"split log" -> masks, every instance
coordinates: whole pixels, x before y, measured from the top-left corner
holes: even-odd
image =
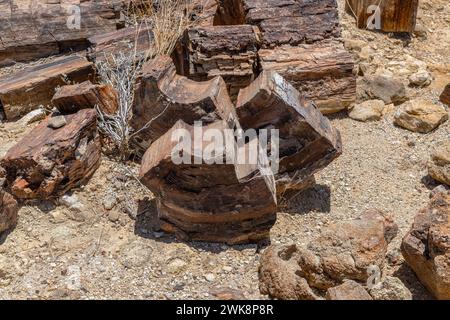
[[[118,98],[117,93],[111,85],[94,85],[89,80],[82,83],[73,85],[69,85],[58,88],[51,102],[61,113],[66,114],[75,113],[82,109],[89,108],[93,108],[97,106],[104,112],[110,114],[114,113],[118,107]]]
[[[0,1],[0,64],[10,61],[23,62],[68,51],[74,51],[87,48],[87,38],[95,34],[111,32],[121,25],[120,12],[123,0],[92,0],[82,1],[62,0],[58,1],[34,0],[12,0],[10,1]],[[76,15],[79,10],[80,16],[78,29]]]
[[[279,45],[288,44],[293,46],[303,43],[310,43],[332,38],[336,38],[340,37],[341,31],[339,24],[338,10],[336,0],[261,0],[243,0],[243,4],[246,15],[245,19],[247,24],[256,25],[260,28],[261,34],[262,46],[271,48]]]
[[[236,98],[240,89],[245,87],[251,83],[254,79],[254,74],[256,69],[258,44],[257,36],[252,26],[246,25],[238,26],[225,26],[203,27],[193,28],[187,31],[184,41],[186,49],[185,55],[188,60],[183,74],[188,75],[192,79],[198,81],[204,81],[220,75],[226,83],[232,100]]]
[[[142,72],[142,76],[136,89],[133,110],[133,116],[130,123],[136,134],[133,142],[138,148],[144,151],[156,140],[172,128],[178,120],[182,120],[188,124],[193,125],[195,121],[201,121],[206,124],[219,120],[224,120],[231,123],[236,119],[234,107],[227,92],[226,86],[222,78],[216,77],[206,82],[196,82],[176,74],[176,69],[170,57],[160,56],[144,64]]]
[[[250,86],[240,91],[237,103],[237,111],[239,122],[244,130],[270,128],[279,130],[279,154],[280,158],[279,171],[275,178],[278,184],[277,189],[301,189],[305,187],[315,173],[328,165],[342,153],[342,145],[339,131],[333,127],[328,119],[312,104],[304,99],[297,90],[282,77],[274,71],[264,71]]]
[[[448,106],[450,106],[450,84],[448,84],[445,88],[441,95],[440,96],[440,101]]]
[[[386,32],[405,32],[412,33],[415,28],[419,0],[386,0],[382,1],[376,0],[348,0],[346,3],[346,8],[349,13],[356,16],[358,29],[377,29]],[[379,12],[379,19],[376,18],[377,12]],[[378,19],[379,26],[376,25]],[[378,6],[380,9],[375,10]]]
[[[17,224],[18,218],[18,213],[19,209],[17,201],[15,200],[13,196],[3,190],[0,184],[0,234],[11,229]]]
[[[300,45],[296,47],[286,46],[278,47],[271,50],[265,49],[259,50],[260,63],[263,70],[274,70],[287,80],[300,92],[309,100],[314,101],[322,112],[326,114],[342,111],[356,101],[356,76],[353,72],[354,66],[354,61],[353,57],[344,47],[340,42],[334,41],[328,41],[326,42],[310,45]]]
[[[81,82],[94,79],[94,75],[93,64],[87,61],[85,58],[77,56],[69,56],[56,59],[55,61],[49,63],[28,68],[11,75],[0,78],[0,103],[3,107],[5,113],[8,120],[14,120],[28,113],[41,105],[49,105],[57,87],[65,85],[69,82]]]
[[[137,58],[145,57],[147,53],[150,49],[154,40],[152,28],[141,26],[139,27],[130,27],[111,32],[109,33],[96,35],[88,39],[90,46],[88,54],[89,60],[97,62],[97,63],[108,59],[112,56],[117,56],[120,52],[128,56],[135,52]]]
[[[183,240],[218,242],[233,244],[253,242],[268,238],[270,230],[276,219],[276,200],[274,190],[274,185],[269,185],[270,177],[261,176],[256,165],[227,163],[227,157],[222,154],[211,155],[216,159],[221,159],[223,163],[205,164],[213,158],[205,156],[207,148],[211,145],[204,142],[202,146],[197,146],[194,140],[193,127],[179,121],[172,129],[152,144],[144,156],[140,173],[140,181],[158,196],[158,213],[162,229],[167,232],[174,233]],[[175,130],[184,130],[190,136],[191,150],[183,150],[183,157],[189,159],[191,164],[174,164],[172,157],[178,143],[177,137],[172,137]],[[203,128],[204,130],[215,129],[222,132],[229,127],[227,123],[220,121]],[[196,162],[202,154],[204,162]]]
[[[8,189],[16,197],[20,199],[44,199],[54,196],[61,196],[69,190],[86,182],[99,166],[101,154],[101,147],[100,138],[97,131],[97,118],[95,110],[89,109],[82,109],[78,113],[65,116],[66,125],[56,129],[49,127],[53,117],[50,116],[36,127],[17,144],[11,148],[0,162],[0,166],[5,169]]]

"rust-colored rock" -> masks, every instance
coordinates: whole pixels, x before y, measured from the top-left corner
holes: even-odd
[[[263,254],[259,270],[260,286],[261,293],[280,299],[299,299],[303,300],[320,299],[325,296],[327,290],[340,285],[347,280],[352,280],[365,285],[370,275],[369,268],[376,267],[383,271],[388,243],[397,235],[398,227],[389,216],[379,210],[369,210],[358,219],[346,221],[340,221],[323,228],[319,236],[308,244],[306,248],[302,248],[295,245],[285,246],[271,246]]]
[[[15,200],[13,196],[3,190],[0,184],[0,234],[11,229],[16,225],[18,218],[18,213],[19,209],[17,201]]]
[[[232,244],[253,242],[268,238],[270,230],[276,219],[276,201],[273,177],[262,176],[257,166],[233,163],[226,154],[205,155],[212,142],[207,143],[204,141],[202,146],[198,146],[194,141],[193,127],[179,120],[172,129],[152,144],[143,157],[140,173],[140,180],[145,185],[158,197],[158,215],[161,222],[161,227],[164,231],[176,234],[180,239],[198,241],[221,242]],[[177,130],[182,130],[189,135],[188,139],[191,144],[191,150],[183,150],[183,157],[192,163],[175,164],[172,159],[172,153],[177,154],[180,150],[175,149],[179,139],[174,139],[172,135]],[[203,130],[215,129],[222,133],[228,128],[228,124],[220,120],[207,126]],[[216,162],[208,164],[213,159],[221,159],[223,165]],[[202,163],[200,155],[204,155]]]
[[[60,196],[69,190],[86,182],[99,166],[101,154],[101,146],[96,124],[97,119],[95,110],[89,109],[82,109],[78,113],[65,116],[66,124],[57,129],[52,129],[49,125],[52,120],[50,116],[36,127],[17,144],[8,151],[4,158],[0,161],[0,165],[5,169],[8,189],[14,196],[20,199],[44,199],[54,196]]]
[[[335,113],[347,108],[356,101],[356,77],[353,72],[354,64],[354,60],[352,56],[339,41],[330,41],[311,45],[300,45],[295,47],[289,46],[282,46],[271,50],[263,49],[259,51],[260,63],[263,70],[273,70],[277,72],[287,80],[303,95],[308,99],[314,101],[323,114]]]
[[[450,191],[444,191],[436,194],[432,199],[429,205],[418,213],[410,230],[403,240],[401,248],[404,257],[407,263],[413,270],[422,283],[437,299],[450,300]]]
[[[257,62],[258,40],[253,27],[248,25],[244,25],[234,26],[229,26],[200,27],[189,29],[185,36],[187,64],[183,67],[184,74],[197,81],[204,81],[219,76],[223,78],[227,84],[228,90],[232,99],[235,99],[240,89],[245,87],[253,81]]]
[[[372,29],[387,32],[407,32],[412,33],[415,29],[419,0],[386,0],[382,1],[376,0],[348,0],[346,3],[346,8],[349,13],[355,16],[358,28],[365,29]],[[379,19],[376,18],[376,12],[379,12]],[[379,22],[379,26],[376,25],[377,19]],[[375,10],[379,7],[378,11]]]
[[[75,113],[82,109],[89,108],[93,108],[97,106],[104,112],[110,114],[114,113],[118,107],[118,95],[114,88],[110,85],[94,85],[89,80],[82,83],[73,85],[68,85],[58,88],[52,100],[52,105],[56,107],[60,112],[66,114]]]
[[[279,189],[299,189],[295,186],[308,186],[308,182],[315,173],[325,167],[341,154],[342,145],[339,131],[333,127],[328,119],[324,117],[316,107],[304,99],[297,90],[282,77],[274,71],[264,71],[250,86],[240,91],[236,108],[240,124],[244,130],[253,129],[273,128],[279,130],[279,153],[280,157],[279,168],[276,178]]]
[[[87,38],[95,34],[99,34],[114,31],[120,23],[120,13],[124,0],[87,0],[81,1],[63,0],[57,1],[35,0],[11,0],[0,2],[0,64],[9,62],[23,62],[64,52],[85,49],[88,45]],[[78,11],[81,17],[78,22]]]
[[[131,125],[136,134],[134,142],[137,147],[145,152],[150,145],[173,127],[178,120],[182,120],[188,124],[193,125],[195,121],[201,121],[206,124],[219,120],[225,120],[231,123],[236,119],[234,108],[227,91],[224,81],[219,76],[204,82],[196,82],[176,74],[176,69],[170,57],[160,56],[144,64],[138,87],[136,88]]]
[[[93,64],[88,61],[83,57],[76,56],[61,57],[52,62],[46,64],[30,67],[11,75],[0,78],[0,102],[3,106],[4,111],[8,120],[14,120],[24,115],[42,105],[49,105],[57,87],[65,85],[69,82],[82,82],[88,80],[93,80],[94,76]]]
[[[441,95],[440,96],[440,101],[448,106],[450,106],[450,84],[448,84],[445,88]]]
[[[364,288],[362,285],[352,280],[349,280],[338,286],[327,289],[326,298],[328,300],[373,300],[373,299]]]

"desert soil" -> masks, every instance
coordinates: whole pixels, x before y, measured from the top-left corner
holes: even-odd
[[[139,164],[128,163],[125,167],[104,155],[101,167],[87,185],[73,192],[83,207],[78,209],[70,209],[56,201],[29,203],[21,207],[19,224],[11,233],[0,238],[0,299],[41,299],[64,298],[94,299],[215,299],[214,293],[227,289],[234,289],[248,299],[267,299],[259,293],[257,271],[262,247],[255,245],[233,246],[214,244],[180,242],[172,236],[159,232],[155,219],[156,213],[152,194],[136,180]],[[399,236],[390,244],[387,274],[398,276],[412,292],[415,299],[430,299],[429,295],[404,263],[399,250],[401,239],[408,230],[417,211],[428,203],[430,189],[437,185],[427,176],[426,166],[431,149],[450,138],[450,120],[426,135],[409,132],[392,125],[392,109],[381,121],[365,123],[352,120],[342,113],[329,117],[341,133],[344,147],[343,155],[316,176],[317,185],[310,190],[286,201],[271,232],[272,243],[292,243],[305,244],[316,236],[321,228],[332,222],[357,217],[367,208],[377,208],[392,213],[400,229]],[[354,19],[343,10],[344,0],[339,0],[344,40],[359,40],[363,48],[354,52],[356,58],[368,62],[370,74],[386,68],[407,80],[408,74],[419,63],[425,63],[435,79],[429,87],[422,89],[407,89],[410,97],[424,97],[438,103],[438,97],[445,85],[450,82],[450,3],[446,0],[424,0],[420,2],[419,22],[425,29],[426,37],[402,37],[356,29]],[[0,157],[36,124],[24,127],[15,123],[0,123]],[[0,74],[6,74],[24,66],[0,69]]]

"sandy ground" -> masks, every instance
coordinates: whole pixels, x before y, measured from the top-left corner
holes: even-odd
[[[168,299],[189,298],[212,299],[216,288],[235,288],[248,299],[265,299],[259,294],[257,272],[261,250],[257,245],[237,246],[197,243],[181,243],[171,236],[158,232],[155,221],[156,212],[151,194],[134,179],[139,168],[136,163],[125,167],[105,157],[101,166],[87,186],[74,192],[85,208],[77,211],[50,202],[30,203],[20,209],[20,220],[15,230],[0,239],[0,299],[28,298],[33,299],[70,298],[93,299]],[[404,263],[398,248],[402,237],[407,231],[417,211],[427,204],[430,189],[436,186],[427,176],[426,166],[431,149],[450,137],[450,120],[435,131],[425,135],[413,133],[393,126],[391,111],[380,122],[364,123],[351,120],[344,112],[330,117],[333,123],[340,131],[343,139],[344,151],[342,156],[316,176],[317,184],[314,188],[288,201],[278,215],[278,220],[271,233],[272,243],[294,243],[305,244],[316,235],[321,228],[332,222],[357,217],[367,208],[378,208],[392,213],[400,229],[399,236],[390,244],[387,274],[399,276],[418,300],[431,298]],[[341,9],[344,39],[360,39],[368,46],[371,57],[371,69],[397,67],[408,60],[404,56],[411,56],[427,64],[435,79],[429,88],[408,90],[411,97],[421,96],[436,101],[445,84],[450,82],[450,3],[446,0],[423,0],[421,4],[420,22],[427,28],[427,38],[406,38],[358,30],[354,26],[354,20]],[[14,123],[0,124],[0,157],[33,126],[23,128]],[[103,202],[111,195],[119,202],[112,211],[104,210]],[[11,72],[5,69],[1,73]]]

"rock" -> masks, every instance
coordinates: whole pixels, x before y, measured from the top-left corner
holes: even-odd
[[[431,132],[448,119],[448,112],[441,106],[434,104],[430,101],[418,98],[409,102],[402,108],[395,113],[394,118],[394,123],[399,126],[414,132],[425,133]]]
[[[0,234],[13,228],[17,224],[19,207],[17,202],[12,195],[4,191],[0,185]]]
[[[215,287],[210,290],[209,293],[214,296],[219,300],[228,300],[226,301],[235,300],[244,300],[246,299],[244,295],[241,291],[235,289],[224,287]]]
[[[120,217],[118,212],[116,211],[111,211],[108,216],[108,220],[112,222],[116,222],[118,221]]]
[[[383,279],[383,281],[377,284],[373,287],[368,290],[370,294],[374,300],[412,300],[412,295],[408,288],[405,286],[401,280],[395,277],[388,276]]]
[[[440,96],[440,101],[450,107],[450,84],[448,84],[445,88],[441,95]]]
[[[4,158],[0,160],[0,165],[7,171],[7,187],[15,197],[22,199],[47,199],[52,196],[61,196],[71,189],[88,181],[100,164],[101,156],[101,144],[97,129],[97,116],[95,110],[84,109],[75,114],[65,116],[67,124],[60,129],[53,129],[48,127],[52,118],[49,117],[38,125],[19,142],[8,151]]]
[[[344,41],[344,45],[346,49],[354,51],[360,52],[365,45],[366,47],[366,41],[361,40],[357,39],[347,39]]]
[[[287,246],[272,246],[267,249],[262,256],[259,271],[261,293],[280,299],[320,299],[321,294],[329,289],[340,285],[346,280],[353,280],[359,283],[366,284],[370,276],[370,268],[376,268],[383,271],[388,244],[397,234],[398,228],[389,215],[377,210],[368,210],[359,219],[338,222],[323,228],[319,236],[308,244],[306,248],[300,248],[295,245]]]
[[[434,196],[427,207],[423,209],[416,215],[413,225],[407,234],[403,239],[401,247],[402,253],[407,263],[415,273],[421,282],[438,300],[450,300],[450,190],[443,193],[439,193]]]
[[[358,100],[361,102],[367,100],[383,100],[385,104],[389,104],[394,103],[395,105],[399,105],[408,100],[405,86],[401,80],[396,78],[383,75],[376,75],[372,76],[367,76],[358,81],[358,85],[360,90],[358,92]]]
[[[431,177],[436,180],[449,186],[450,186],[450,141],[448,140],[442,143],[436,150],[434,150],[431,156],[431,159],[428,164],[428,172]]]
[[[385,103],[381,100],[370,100],[354,106],[349,113],[349,117],[356,120],[365,122],[368,121],[376,121],[381,119],[385,105]]]
[[[102,203],[104,208],[109,211],[110,210],[111,210],[115,207],[117,203],[117,199],[116,195],[112,194],[107,194],[104,198]]]
[[[58,129],[64,127],[67,123],[67,122],[64,116],[52,116],[54,117],[50,117],[50,118],[47,125],[50,128],[54,129]]]
[[[424,70],[420,70],[416,73],[412,74],[409,78],[409,82],[410,86],[417,87],[425,87],[430,85],[432,81],[432,77],[430,73],[428,71]]]
[[[326,299],[329,300],[373,300],[371,296],[367,292],[362,285],[352,280],[349,280],[338,286],[334,287],[328,289],[326,293]]]
[[[446,190],[450,190],[450,186],[444,185],[440,185],[431,190],[430,195],[430,199],[437,195],[439,193],[444,193],[448,191]]]
[[[71,194],[66,194],[62,196],[59,201],[63,205],[75,212],[81,212],[84,210],[84,206],[80,201],[77,195],[75,194],[69,195]]]
[[[24,125],[28,125],[35,122],[45,119],[46,115],[46,113],[44,109],[43,108],[39,108],[30,112],[23,117],[21,118],[19,122]]]
[[[187,264],[184,260],[177,258],[176,258],[172,260],[167,264],[167,271],[172,274],[177,274],[184,270],[187,265]]]
[[[205,279],[209,282],[214,282],[216,278],[214,274],[210,273],[209,273],[205,275]]]

